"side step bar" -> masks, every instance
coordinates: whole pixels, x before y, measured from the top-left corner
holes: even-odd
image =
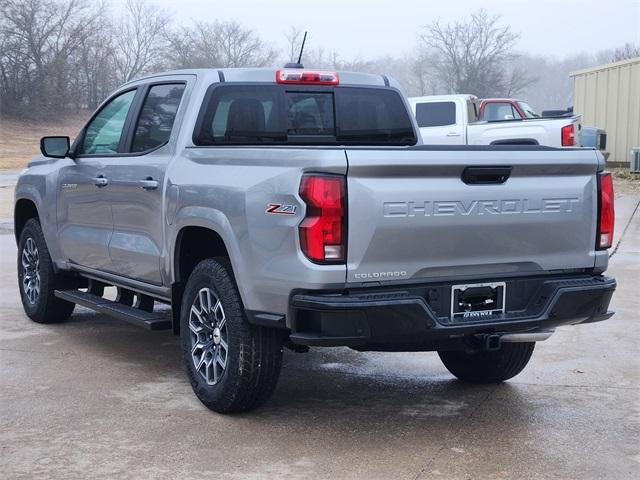
[[[172,321],[170,316],[165,312],[149,312],[95,295],[90,293],[77,290],[55,290],[55,296],[59,298],[85,307],[93,310],[119,319],[144,328],[150,330],[166,330],[172,328]]]

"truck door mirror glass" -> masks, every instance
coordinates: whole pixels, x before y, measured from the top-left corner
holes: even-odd
[[[46,136],[41,138],[40,145],[40,150],[44,156],[52,158],[64,158],[68,155],[70,148],[70,140],[68,136]]]

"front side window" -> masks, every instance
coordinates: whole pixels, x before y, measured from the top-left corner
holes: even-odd
[[[416,117],[419,127],[434,127],[452,125],[456,124],[456,106],[454,102],[447,101],[445,102],[440,102],[420,103],[416,105]]]
[[[137,90],[131,90],[121,94],[113,99],[101,109],[99,113],[93,118],[87,127],[79,154],[112,154],[117,153],[125,122]]]
[[[185,84],[163,84],[151,86],[146,97],[141,113],[136,126],[132,148],[132,152],[144,152],[158,147],[166,143],[169,139],[177,111],[185,88]]]

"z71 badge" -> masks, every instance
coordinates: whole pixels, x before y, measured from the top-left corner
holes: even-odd
[[[294,215],[296,212],[296,205],[287,205],[275,203],[268,203],[265,213],[271,214]]]

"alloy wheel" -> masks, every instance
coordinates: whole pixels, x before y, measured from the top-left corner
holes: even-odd
[[[215,385],[221,380],[227,364],[228,354],[227,325],[225,313],[219,298],[211,288],[201,288],[196,296],[192,304],[189,316],[189,325],[192,349],[191,354],[194,367],[208,385]]]
[[[38,300],[40,293],[40,260],[37,246],[33,238],[29,237],[26,240],[21,253],[21,262],[23,270],[22,289],[30,304],[34,305]]]

